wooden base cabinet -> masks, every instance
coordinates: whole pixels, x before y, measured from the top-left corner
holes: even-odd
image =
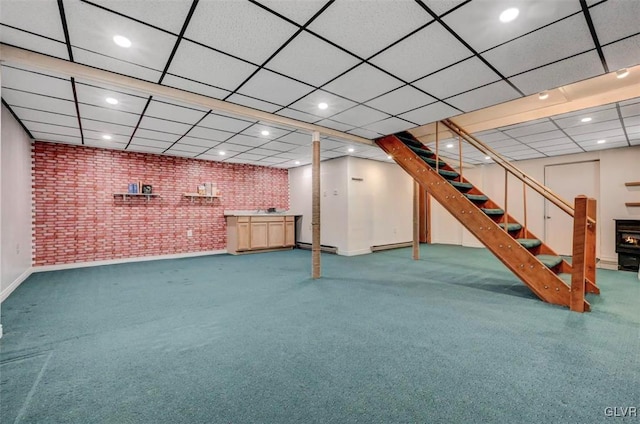
[[[233,254],[266,250],[289,249],[295,245],[295,216],[273,216],[263,215],[241,216],[230,216],[227,216],[227,252]]]

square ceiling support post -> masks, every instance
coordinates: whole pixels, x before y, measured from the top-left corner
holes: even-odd
[[[320,236],[321,232],[320,221],[320,192],[321,188],[320,179],[320,133],[315,130],[312,134],[312,148],[313,152],[312,157],[312,217],[311,221],[312,231],[312,279],[318,279],[321,275],[321,243]]]

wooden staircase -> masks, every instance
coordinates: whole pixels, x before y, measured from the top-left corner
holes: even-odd
[[[542,300],[552,304],[570,306],[572,310],[589,311],[590,306],[583,296],[577,301],[571,299],[572,266],[564,260],[548,246],[509,215],[495,203],[446,163],[436,158],[436,155],[408,132],[378,138],[375,142],[407,172],[436,200],[479,240],[525,284]],[[594,282],[583,279],[587,292],[600,293]]]

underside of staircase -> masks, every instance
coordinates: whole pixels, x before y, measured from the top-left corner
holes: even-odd
[[[436,155],[408,132],[402,132],[377,139],[376,143],[419,183],[423,188],[480,241],[526,285],[542,300],[549,303],[569,307],[571,300],[571,265],[511,216],[505,215],[505,211],[464,178],[443,160],[436,159]],[[590,304],[584,299],[584,311],[590,311]],[[591,285],[586,289],[590,292],[596,292],[597,287]]]

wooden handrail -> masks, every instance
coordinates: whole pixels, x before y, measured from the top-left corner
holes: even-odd
[[[464,138],[469,143],[485,154],[491,157],[495,162],[524,183],[540,194],[559,208],[572,217],[574,217],[574,209],[571,204],[548,188],[510,163],[507,159],[487,145],[482,142],[455,124],[452,120],[448,119],[441,121],[443,125],[454,133]],[[589,222],[593,221],[590,217]]]

